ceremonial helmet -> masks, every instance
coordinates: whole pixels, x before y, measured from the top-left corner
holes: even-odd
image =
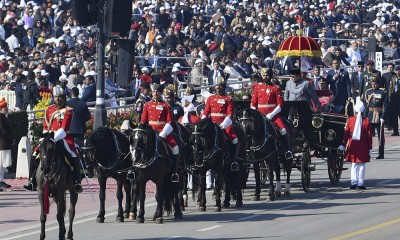
[[[151,87],[151,91],[155,91],[162,92],[162,86],[160,84],[154,83],[152,85],[151,83],[150,89]]]
[[[57,85],[53,87],[52,91],[53,97],[61,96],[65,95],[65,91],[64,90],[60,85]]]

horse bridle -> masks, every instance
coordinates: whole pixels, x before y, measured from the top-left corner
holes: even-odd
[[[60,162],[59,161],[52,161],[50,168],[50,171],[47,173],[44,172],[44,168],[42,159],[48,159],[47,156],[47,154],[41,154],[40,158],[41,160],[41,171],[44,179],[48,181],[52,179],[56,181],[55,177],[58,171],[60,166]],[[49,138],[50,141],[53,141],[54,144],[53,149],[55,153],[56,143],[53,139]],[[39,149],[41,148],[42,142],[39,145]],[[54,165],[56,164],[56,168],[54,170]],[[56,157],[54,154],[54,158]],[[57,165],[56,163],[57,162]]]
[[[217,152],[221,151],[221,148],[217,145],[219,138],[218,134],[218,130],[217,125],[214,124],[214,128],[216,135],[214,139],[214,145],[212,150],[211,153],[205,156],[204,155],[204,150],[196,153],[199,154],[203,153],[203,160],[202,165],[195,165],[195,167],[203,167],[206,162],[213,157]],[[194,135],[198,135],[200,136],[206,134],[202,132],[198,132],[196,129],[195,131],[191,133]],[[196,139],[195,142],[196,144]],[[194,145],[193,148],[194,150]]]
[[[155,161],[157,159],[164,156],[159,153],[158,148],[159,141],[156,140],[155,143],[155,148],[152,157],[149,161],[138,163],[135,162],[135,154],[134,154],[136,150],[143,150],[140,148],[136,148],[130,147],[130,151],[129,153],[131,154],[133,162],[133,167],[143,169],[148,167],[152,165]],[[136,135],[138,132],[143,133],[147,138],[147,130],[138,128],[134,129],[133,130],[132,136],[133,134],[136,140],[137,139],[137,135]],[[145,151],[141,151],[141,159],[145,159],[144,157]]]

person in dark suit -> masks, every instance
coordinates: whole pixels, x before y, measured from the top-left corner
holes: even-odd
[[[23,91],[22,80],[20,76],[16,74],[16,75],[13,76],[13,81],[12,79],[11,85],[15,92],[16,98],[15,107],[21,109],[19,110],[23,110],[24,105],[23,96]]]
[[[352,72],[350,80],[351,84],[352,94],[352,96],[355,102],[357,96],[361,96],[360,92],[360,88],[363,83],[364,75],[364,62],[360,61],[359,61],[357,65],[357,71]]]
[[[397,78],[396,73],[394,72],[395,66],[395,64],[393,63],[389,63],[387,67],[387,72],[383,74],[380,83],[380,88],[385,88],[385,91],[388,92],[392,82],[394,82]]]
[[[327,82],[330,86],[330,90],[334,93],[335,98],[333,102],[335,106],[334,111],[335,113],[344,114],[344,107],[348,98],[352,96],[351,93],[351,87],[350,80],[348,72],[343,69],[340,69],[340,59],[334,59],[332,63],[332,70],[329,70],[326,78]]]
[[[84,83],[86,86],[82,94],[81,100],[87,102],[92,102],[96,100],[96,87],[94,79],[94,77],[90,75],[89,75],[85,77]]]
[[[312,19],[304,19],[303,22],[303,35],[309,37],[311,37],[315,39],[319,37],[317,32],[315,28],[311,25],[310,24],[312,23]]]
[[[76,143],[81,147],[83,143],[84,138],[84,134],[86,130],[86,122],[91,119],[91,115],[88,108],[87,103],[80,99],[79,98],[79,90],[76,86],[71,89],[71,97],[72,98],[67,101],[67,106],[73,108],[73,116],[69,131],[74,139],[75,143]]]
[[[35,47],[37,42],[37,37],[36,39],[33,35],[33,31],[32,28],[28,28],[27,31],[27,35],[22,37],[22,45],[26,47],[31,47],[31,48]]]
[[[226,78],[225,74],[221,68],[220,67],[219,60],[220,59],[216,58],[213,63],[213,70],[210,71],[208,75],[208,82],[209,86],[211,86],[218,82],[218,79],[222,78],[222,79],[226,80]]]

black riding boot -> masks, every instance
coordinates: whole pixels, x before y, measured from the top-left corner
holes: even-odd
[[[29,178],[30,176],[28,184],[23,186],[26,190],[32,191],[36,191],[37,190],[36,175],[35,177],[37,170],[38,166],[38,162],[39,160],[33,156],[32,155],[32,160],[31,162],[29,171],[30,173]]]
[[[375,159],[384,159],[384,147],[383,146],[379,146],[379,154],[377,158]]]
[[[175,155],[172,155],[172,161],[171,165],[172,169],[171,182],[179,182],[179,175],[177,173],[178,164],[179,160],[179,154]]]
[[[83,189],[81,185],[81,172],[80,159],[78,158],[72,158],[74,170],[75,189],[75,191],[78,193],[82,193],[83,191]]]
[[[284,138],[283,139],[283,152],[285,156],[286,160],[290,160],[293,159],[293,154],[290,147],[291,146],[290,141],[289,134],[286,134],[280,137]]]
[[[231,156],[231,162],[232,160],[231,167],[231,171],[239,171],[239,166],[236,160],[237,154],[237,144],[234,144],[230,143],[229,146],[229,153]]]

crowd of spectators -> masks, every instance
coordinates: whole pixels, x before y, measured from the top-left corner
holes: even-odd
[[[295,58],[288,57],[276,58],[276,52],[281,42],[288,37],[300,34],[314,38],[320,44],[323,57],[309,59],[309,67],[318,66],[330,68],[334,59],[340,58],[342,65],[356,69],[359,62],[368,62],[368,38],[373,37],[377,38],[377,49],[386,53],[385,59],[400,59],[400,52],[398,42],[400,35],[399,15],[400,1],[322,0],[291,1],[277,0],[243,0],[238,1],[196,0],[175,1],[167,0],[148,1],[132,1],[133,15],[131,21],[130,39],[135,41],[135,59],[133,63],[132,78],[126,86],[117,86],[112,75],[112,57],[116,54],[112,40],[107,39],[105,72],[107,97],[134,96],[139,90],[140,82],[159,82],[163,84],[176,84],[181,88],[186,82],[194,86],[213,84],[216,77],[231,79],[250,78],[259,73],[261,68],[274,66],[277,75],[286,75],[297,63]],[[96,26],[77,26],[71,10],[71,0],[0,0],[0,81],[1,89],[15,91],[17,97],[16,108],[23,109],[35,105],[40,96],[39,92],[48,91],[56,84],[62,85],[68,91],[76,86],[80,89],[80,98],[85,101],[95,101],[96,91]]]

